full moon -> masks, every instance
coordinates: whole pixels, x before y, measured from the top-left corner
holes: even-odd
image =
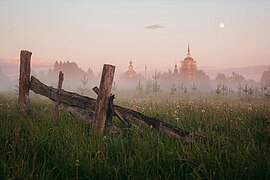
[[[223,24],[225,23],[220,23],[219,26],[222,30],[223,29],[225,25]]]

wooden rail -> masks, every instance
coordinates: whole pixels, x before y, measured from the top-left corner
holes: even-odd
[[[25,51],[21,51],[20,77],[19,100],[19,107],[22,112],[26,112],[28,108],[29,96],[29,89],[36,93],[46,97],[55,102],[57,106],[62,105],[68,109],[72,113],[77,115],[88,122],[93,124],[93,131],[103,133],[106,122],[110,119],[112,115],[116,116],[124,123],[129,126],[132,124],[141,124],[145,125],[151,129],[158,130],[176,138],[181,140],[188,141],[192,140],[193,136],[189,133],[175,126],[155,118],[149,117],[141,113],[121,106],[113,105],[113,95],[111,95],[111,91],[115,67],[111,65],[104,65],[102,76],[100,84],[100,89],[96,87],[92,89],[98,94],[97,100],[89,97],[83,96],[73,92],[69,92],[62,89],[63,77],[63,73],[60,72],[59,79],[58,88],[54,88],[46,85],[33,76],[30,77],[30,68],[31,52]]]
[[[47,86],[31,75],[30,89],[34,92],[41,95],[45,96],[54,101],[57,101],[67,107],[81,109],[81,112],[76,112],[84,116],[89,116],[89,123],[92,123],[94,118],[94,113],[96,108],[97,100],[92,98],[80,95],[76,93],[70,92],[60,89],[58,94],[58,89],[52,87]],[[146,116],[139,112],[130,109],[115,105],[113,105],[114,111],[115,111],[114,115],[118,117],[119,115],[126,122],[130,123],[141,124],[145,125],[149,127],[163,132],[178,139],[188,141],[192,140],[192,136],[188,132],[181,129],[173,125],[167,123],[158,119]]]

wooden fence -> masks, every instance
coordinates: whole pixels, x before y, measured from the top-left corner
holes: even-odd
[[[98,94],[97,100],[89,97],[80,95],[76,93],[63,90],[62,86],[64,75],[61,71],[59,74],[59,79],[58,88],[49,87],[41,82],[33,76],[30,77],[30,73],[31,57],[32,53],[28,51],[21,51],[20,58],[20,68],[19,91],[19,110],[24,113],[27,113],[29,109],[29,91],[31,90],[37,94],[39,94],[48,98],[55,102],[56,106],[56,117],[58,117],[60,113],[57,113],[59,105],[63,106],[72,113],[77,115],[87,122],[92,124],[92,130],[99,133],[103,133],[106,124],[111,121],[113,116],[117,116],[122,122],[130,127],[133,123],[145,125],[152,129],[161,131],[180,140],[189,141],[194,138],[191,134],[173,125],[167,123],[158,119],[146,116],[141,113],[124,107],[118,106],[113,104],[114,95],[111,94],[111,90],[112,86],[115,69],[113,65],[104,64],[99,88],[94,86],[93,91]]]

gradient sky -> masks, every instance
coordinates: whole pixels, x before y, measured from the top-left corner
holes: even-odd
[[[104,63],[110,63],[116,65],[118,71],[125,71],[131,59],[134,63],[135,68],[139,71],[143,71],[145,64],[150,69],[158,69],[165,70],[172,69],[175,63],[179,64],[185,58],[187,51],[187,44],[190,43],[191,49],[191,54],[197,61],[199,68],[212,67],[219,68],[264,65],[270,65],[270,0],[244,0],[238,1],[228,0],[224,1],[218,0],[213,1],[207,0],[182,0],[169,1],[147,0],[143,1],[105,0],[90,1],[82,0],[48,0],[44,1],[34,0],[0,0],[0,59],[15,62],[21,49],[26,49],[33,52],[33,61],[44,64],[48,63],[53,64],[54,60],[75,61],[83,68],[91,67],[95,69],[100,69]],[[225,23],[224,29],[219,27],[219,23]]]

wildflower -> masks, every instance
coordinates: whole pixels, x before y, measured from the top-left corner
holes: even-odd
[[[176,120],[179,121],[179,118],[177,116]]]
[[[205,113],[205,110],[200,111],[203,113]]]
[[[106,140],[109,138],[106,136],[104,136],[103,139]]]
[[[169,115],[168,111],[166,114],[167,115]]]
[[[177,112],[179,111],[175,110],[175,114],[179,113]]]

